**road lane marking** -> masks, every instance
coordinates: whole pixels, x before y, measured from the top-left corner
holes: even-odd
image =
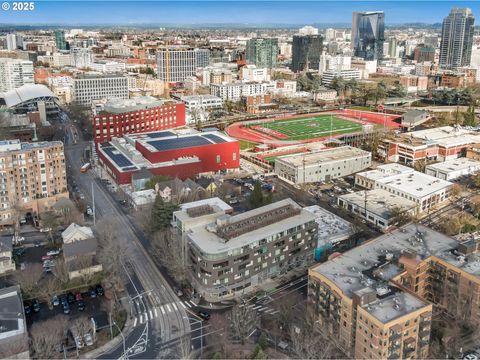
[[[258,306],[254,306],[253,309],[254,310],[258,310],[256,309],[262,308],[263,305],[256,305]]]
[[[155,319],[157,316],[158,318],[157,308],[154,308]]]
[[[163,315],[167,314],[166,313],[163,306],[160,307],[160,308],[162,312]]]
[[[257,310],[258,312],[262,312],[268,309],[269,308],[262,307],[264,308],[261,308]]]
[[[246,307],[251,308],[255,307],[255,304],[253,304],[249,305]]]
[[[150,319],[153,319],[153,315],[152,310],[149,310]]]
[[[275,312],[273,312],[269,314],[274,315],[280,312],[277,310],[273,311]]]
[[[180,302],[181,306],[185,309],[187,309],[186,305],[182,302]]]
[[[194,307],[197,305],[191,301],[188,302],[193,306],[190,307]],[[187,302],[187,304],[188,304],[188,303]]]
[[[172,305],[175,311],[178,311],[178,309],[175,303],[172,303]]]
[[[149,320],[147,312],[144,313],[145,321],[145,322],[149,322],[147,321]]]
[[[138,319],[139,318],[135,317],[133,327],[136,327]]]
[[[140,324],[143,324],[143,314],[140,314]]]
[[[168,312],[171,312],[171,309],[168,304],[164,305],[166,306]]]

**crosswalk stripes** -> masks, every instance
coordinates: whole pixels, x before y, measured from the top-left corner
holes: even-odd
[[[187,309],[186,305],[182,302],[180,302],[180,305],[185,309]]]
[[[196,306],[193,302],[185,301],[178,301],[166,304],[161,304],[158,297],[153,293],[149,293],[143,296],[141,300],[137,299],[133,300],[131,304],[131,308],[132,316],[134,317],[133,322],[133,327],[146,323],[156,318],[161,315],[166,317],[169,313],[173,313],[178,311],[182,308],[187,309]]]
[[[175,311],[178,311],[178,309],[175,303],[172,303],[172,307],[173,307]]]
[[[164,306],[161,306],[160,308],[163,315],[167,314],[166,313],[165,308],[164,310]]]
[[[254,306],[253,309],[253,310],[257,310],[263,306],[261,305],[256,305],[258,306]]]

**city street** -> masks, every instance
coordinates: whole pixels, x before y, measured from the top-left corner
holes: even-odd
[[[130,284],[128,285],[133,321],[133,331],[126,335],[125,346],[129,357],[144,358],[162,358],[173,357],[176,350],[174,345],[186,334],[190,333],[190,324],[184,307],[150,257],[144,247],[148,241],[123,212],[119,204],[115,202],[102,183],[95,177],[93,172],[81,173],[83,149],[89,144],[85,142],[78,142],[67,146],[65,150],[71,174],[75,179],[80,190],[86,197],[86,201],[92,205],[92,183],[93,185],[95,207],[97,222],[103,219],[107,219],[112,222],[114,227],[122,236],[118,241],[125,241],[129,256],[125,261],[125,268],[128,272]],[[123,342],[120,345],[106,353],[101,358],[121,358],[123,351]]]

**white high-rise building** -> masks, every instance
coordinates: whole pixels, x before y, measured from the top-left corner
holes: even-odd
[[[16,34],[12,34],[14,33],[10,34],[7,34],[6,36],[6,40],[7,50],[11,50],[10,51],[17,49],[17,45]]]
[[[88,68],[93,62],[93,55],[91,50],[87,48],[73,48],[70,53],[71,59],[71,65],[76,67],[79,68]]]
[[[53,66],[58,67],[72,66],[72,58],[70,54],[71,53],[67,53],[55,52],[52,57],[53,59]]]
[[[82,105],[90,106],[93,100],[116,98],[121,99],[129,99],[129,93],[128,78],[121,75],[84,75],[73,79],[72,94],[72,101]]]
[[[195,75],[198,68],[208,67],[210,51],[207,49],[197,49],[176,47],[176,48],[161,49],[157,50],[157,60],[158,78],[163,81],[170,82],[182,82],[187,78]]]
[[[32,61],[17,59],[4,58],[0,58],[0,92],[4,92],[15,89],[23,85],[28,84],[34,84],[34,72],[33,65]]]
[[[331,41],[335,40],[336,34],[336,33],[335,29],[331,28],[327,28],[325,31],[325,37],[326,41]]]
[[[248,82],[259,82],[270,81],[270,76],[267,68],[258,68],[254,65],[246,65],[241,68],[240,73],[241,77],[240,75],[241,80]]]
[[[335,56],[323,54],[320,58],[319,74],[321,74],[326,71],[336,71],[349,70],[351,67],[351,57],[343,55],[337,55]]]
[[[319,31],[317,28],[310,26],[305,26],[300,29],[299,30],[299,34],[302,35],[318,35]]]

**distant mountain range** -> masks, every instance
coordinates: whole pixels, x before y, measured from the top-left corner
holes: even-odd
[[[23,24],[14,25],[10,24],[0,24],[0,31],[17,31],[40,30],[53,29],[60,28],[65,29],[74,28],[97,29],[156,29],[160,28],[171,29],[224,29],[239,30],[246,29],[250,30],[273,29],[297,29],[306,25],[304,24],[278,24],[274,23],[261,25],[253,23],[210,23],[188,24],[164,24],[160,23],[156,24],[151,23],[149,24],[121,24],[113,25],[91,24],[37,24],[33,25]],[[441,23],[428,24],[424,23],[405,23],[403,24],[386,24],[386,27],[390,29],[392,28],[405,29],[409,28],[420,29],[437,29],[441,28]],[[339,29],[352,27],[350,23],[318,23],[312,25],[320,29],[331,28],[335,28]]]

